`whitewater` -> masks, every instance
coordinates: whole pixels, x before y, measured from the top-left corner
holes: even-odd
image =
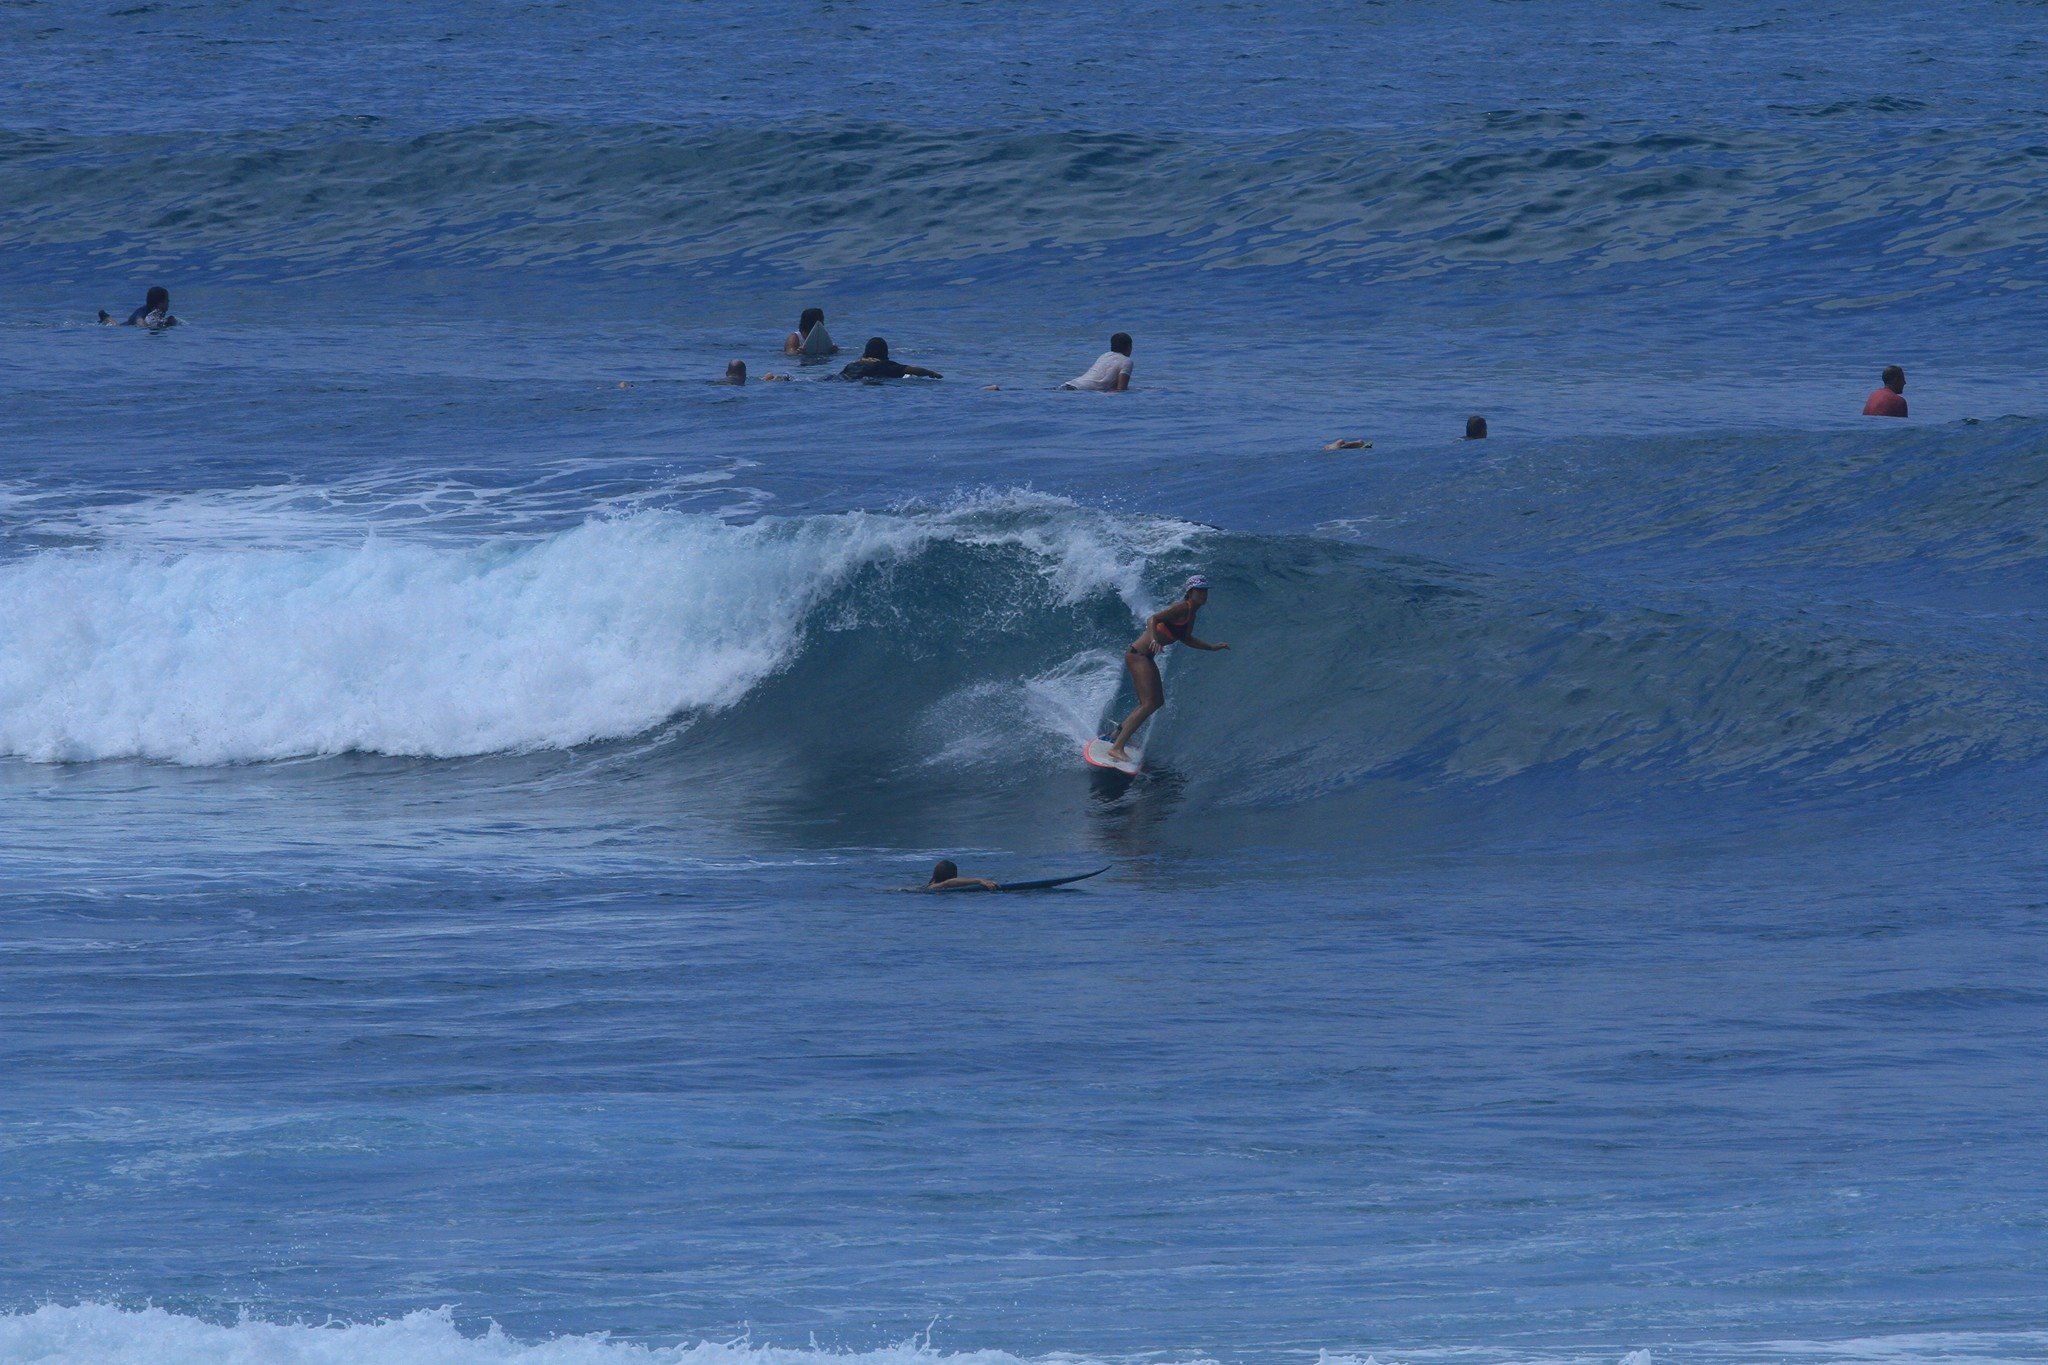
[[[1122,547],[1097,516],[1063,526],[1040,511],[1044,498],[983,499],[922,517],[871,513],[733,524],[715,515],[644,512],[521,541],[509,538],[469,545],[405,544],[387,535],[332,549],[145,550],[115,544],[38,553],[0,567],[0,629],[12,642],[0,682],[0,751],[45,762],[140,757],[203,765],[356,752],[437,758],[569,746],[629,736],[732,703],[791,661],[814,614],[857,574],[881,584],[939,539],[960,550],[1014,550],[1055,604],[1097,592],[1138,602],[1141,529]],[[1166,527],[1148,537],[1163,545],[1181,537]],[[830,629],[850,629],[849,603]]]
[[[2039,16],[2030,6],[1222,5],[875,7],[426,4],[328,9],[196,0],[92,8],[23,0],[0,14],[0,1361],[693,1362],[697,1365],[1908,1365],[2045,1360],[2048,953],[2048,363],[2038,319],[2048,254]],[[1139,781],[1091,775],[1078,750],[1133,703],[1123,651],[1193,572],[1214,584],[1200,627],[1230,652],[1171,651]],[[944,381],[841,385],[780,348],[808,307]],[[1110,870],[1043,896],[905,896],[943,858],[1002,881]],[[1128,394],[1058,392],[1120,330],[1136,339]],[[1858,415],[1885,364],[1906,369],[1909,421]],[[171,290],[178,329],[107,328],[154,284]],[[788,383],[715,384],[732,358]]]

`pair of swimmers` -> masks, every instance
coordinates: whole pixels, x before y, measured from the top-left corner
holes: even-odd
[[[943,378],[938,372],[924,367],[903,364],[890,358],[887,340],[881,337],[872,337],[867,342],[860,357],[844,366],[836,377],[850,381],[884,380],[909,377],[935,379]],[[797,330],[785,337],[784,354],[814,361],[840,352],[826,330],[824,312],[818,308],[808,308],[801,313]],[[743,386],[747,381],[745,361],[736,359],[728,364],[724,383]],[[791,376],[770,373],[761,377],[764,382],[786,382]]]
[[[1487,439],[1488,434],[1487,422],[1484,416],[1474,415],[1467,420],[1464,439],[1471,440]],[[1338,438],[1325,444],[1323,449],[1327,451],[1345,449],[1371,449],[1372,443],[1361,438]]]
[[[867,342],[860,357],[842,368],[838,378],[857,381],[911,377],[937,379],[942,377],[938,372],[922,367],[905,365],[890,358],[887,339],[872,336]],[[840,349],[826,330],[824,310],[814,307],[803,310],[796,330],[788,335],[784,344],[785,354],[814,360],[839,353]]]
[[[903,364],[890,358],[888,344],[884,337],[869,338],[864,348],[862,356],[844,366],[836,377],[848,381],[867,381],[911,377],[933,379],[943,378],[940,373],[924,367]],[[743,385],[748,381],[744,360],[735,359],[729,363],[723,383]],[[788,382],[792,376],[771,373],[762,376],[763,382]]]
[[[1109,348],[1086,372],[1060,385],[1060,389],[1101,392],[1127,391],[1131,379],[1133,341],[1128,333],[1119,332],[1112,335]],[[891,359],[886,338],[870,337],[860,357],[842,368],[838,378],[854,381],[892,379],[908,377],[938,379],[944,376],[927,368],[903,364]],[[824,310],[815,307],[802,310],[796,330],[785,336],[784,354],[818,360],[841,352],[826,329]],[[746,383],[744,361],[735,360],[728,365],[727,383]],[[763,379],[779,379],[784,377],[771,375]]]
[[[1105,392],[1121,392],[1127,390],[1130,382],[1132,341],[1128,334],[1116,332],[1111,339],[1111,349],[1103,354],[1087,372],[1061,385],[1061,389]],[[844,380],[859,381],[912,377],[938,379],[943,377],[939,372],[918,366],[905,365],[890,358],[887,340],[875,336],[867,342],[862,357],[842,367],[839,377]]]

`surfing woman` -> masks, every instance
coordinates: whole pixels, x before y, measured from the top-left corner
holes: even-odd
[[[1182,599],[1149,617],[1144,631],[1126,651],[1125,660],[1139,703],[1124,720],[1113,738],[1107,756],[1119,762],[1129,761],[1123,748],[1137,729],[1163,706],[1163,683],[1156,658],[1169,645],[1179,643],[1204,651],[1229,650],[1229,644],[1204,642],[1193,634],[1194,617],[1208,599],[1209,582],[1205,575],[1195,574],[1185,582]]]

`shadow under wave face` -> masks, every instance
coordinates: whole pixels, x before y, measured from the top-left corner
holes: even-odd
[[[1419,788],[1445,794],[1572,779],[1690,788],[1789,783],[1819,792],[1934,777],[1978,764],[2021,764],[2041,757],[2047,708],[2035,691],[2009,683],[1994,660],[1925,657],[1917,639],[1886,640],[1808,619],[1773,620],[1594,606],[1557,597],[1542,586],[1308,538],[1213,535],[1192,546],[1217,587],[1199,629],[1234,646],[1230,655],[1177,650],[1167,669],[1168,704],[1146,738],[1148,767],[1173,774],[1174,793],[1211,838],[1229,812],[1293,806],[1297,830],[1328,817],[1330,839]],[[976,806],[998,823],[1006,806],[1080,790],[1076,749],[1093,718],[1116,715],[1131,701],[1115,651],[1134,627],[1121,603],[1105,597],[1058,605],[1035,595],[1029,570],[1003,552],[967,554],[940,544],[918,561],[872,571],[825,605],[804,655],[733,708],[673,739],[658,762],[720,785],[762,772],[747,795],[800,819],[872,827],[871,817],[891,808],[912,827],[929,808]],[[1007,619],[993,622],[993,601],[1012,603]]]

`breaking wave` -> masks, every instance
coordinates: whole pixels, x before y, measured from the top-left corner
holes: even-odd
[[[647,509],[560,529],[453,544],[380,537],[306,548],[99,544],[37,549],[0,566],[0,752],[41,762],[136,758],[205,766],[355,752],[444,759],[652,737],[651,763],[731,750],[882,776],[936,766],[1011,784],[1057,769],[1120,703],[1122,647],[1183,574],[1200,566],[1217,584],[1203,632],[1234,642],[1234,653],[1168,663],[1169,704],[1149,736],[1155,759],[1187,755],[1219,800],[1292,803],[1379,781],[1484,784],[1560,769],[1630,772],[1684,782],[1789,778],[1863,782],[2037,758],[2048,743],[2048,703],[1996,653],[1932,647],[1928,634],[1890,617],[1592,593],[1550,573],[1456,565],[1319,536],[1237,534],[1020,493],[982,496],[944,507],[732,521],[712,514]]]

